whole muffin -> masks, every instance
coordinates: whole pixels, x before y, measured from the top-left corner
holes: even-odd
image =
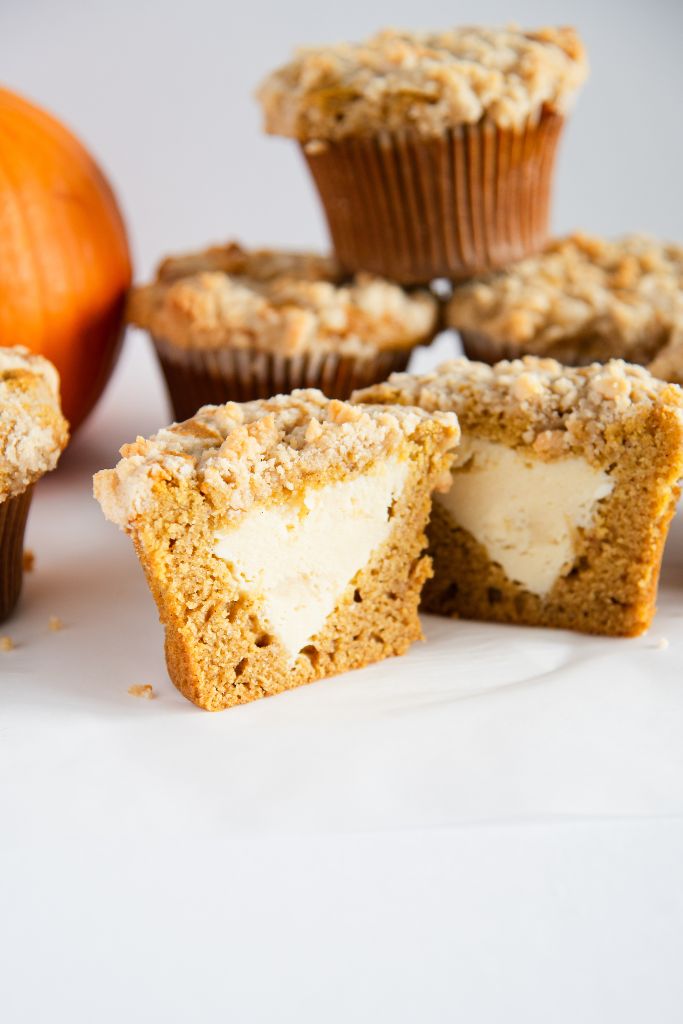
[[[527,353],[555,358],[566,365],[582,365],[619,358],[648,367],[655,376],[676,383],[683,383],[683,248],[635,234],[613,241],[577,233],[553,242],[543,253],[510,266],[503,272],[476,280],[456,288],[446,310],[446,323],[460,332],[468,357],[491,363]]]
[[[294,138],[300,143],[321,198],[338,260],[349,270],[368,270],[403,283],[425,283],[439,276],[459,280],[500,266],[539,250],[546,241],[555,150],[571,100],[588,73],[584,49],[573,28],[546,28],[535,31],[472,27],[429,33],[382,31],[364,43],[301,49],[290,63],[269,75],[258,90],[267,132]]]
[[[34,484],[42,475],[56,466],[59,457],[68,440],[68,426],[61,412],[57,371],[49,361],[21,347],[0,348],[0,622],[8,617],[16,605],[21,590],[23,571],[23,539]]]
[[[414,347],[431,341],[437,328],[438,310],[436,300],[426,291],[408,293],[396,285],[363,273],[345,282],[336,262],[328,258],[313,254],[244,249],[234,242],[202,252],[164,259],[153,283],[133,289],[129,302],[128,319],[151,333],[177,419],[190,418],[201,405],[253,400],[308,387],[318,387],[330,398],[346,399],[355,388],[383,380],[389,373],[406,367]]]

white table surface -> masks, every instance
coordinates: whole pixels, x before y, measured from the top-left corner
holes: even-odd
[[[102,405],[52,475],[38,487],[26,540],[37,556],[18,613],[2,629],[17,645],[0,660],[0,824],[4,870],[0,889],[0,1000],[12,1021],[249,1020],[679,1021],[683,989],[680,967],[683,888],[683,522],[678,517],[666,558],[659,612],[649,635],[631,641],[427,618],[426,641],[402,658],[213,716],[195,708],[175,691],[164,672],[161,628],[129,540],[104,520],[90,493],[92,471],[112,463],[119,444],[167,419],[156,366],[142,336],[135,334]],[[159,696],[151,702],[127,695],[132,683],[151,683]],[[422,366],[448,352],[453,343],[444,337]],[[63,631],[48,629],[51,614],[63,619]]]
[[[425,623],[429,642],[403,659],[213,717],[188,705],[165,678],[159,625],[129,541],[104,520],[89,493],[91,472],[113,463],[119,444],[168,420],[156,368],[142,338],[134,335],[106,398],[54,475],[38,488],[27,537],[37,555],[20,610],[7,627],[18,647],[0,658],[0,1021],[4,1024],[210,1023],[390,1024],[680,1024],[682,1016],[683,846],[683,517],[679,512],[666,558],[660,613],[648,636],[624,642],[433,620]],[[323,246],[323,220],[295,146],[262,135],[252,88],[297,43],[362,37],[386,24],[432,27],[461,23],[577,23],[589,49],[592,71],[561,146],[553,214],[555,232],[581,228],[610,235],[636,229],[679,240],[683,237],[680,191],[683,4],[673,2],[516,0],[463,0],[456,9],[440,0],[348,0],[344,3],[202,0],[1,0],[2,81],[47,106],[73,126],[101,160],[118,192],[129,225],[138,277],[144,278],[161,254],[234,236],[252,243]],[[149,704],[126,693],[137,682],[154,684],[159,698]],[[50,615],[64,619],[63,632],[48,631]]]

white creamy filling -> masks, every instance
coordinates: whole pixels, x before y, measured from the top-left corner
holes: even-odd
[[[550,591],[558,578],[570,570],[576,555],[576,530],[592,525],[598,503],[612,492],[614,483],[605,472],[592,466],[583,457],[571,456],[546,462],[502,444],[480,439],[462,439],[451,490],[436,498],[446,508],[454,522],[465,529],[485,548],[490,559],[500,565],[508,577],[529,591],[542,596]]]
[[[319,633],[350,582],[390,533],[390,507],[403,490],[408,472],[408,463],[395,459],[387,462],[370,474],[308,490],[302,505],[278,505],[253,509],[233,527],[217,533],[214,553],[229,564],[247,592],[260,602],[269,627],[287,650],[293,663],[302,648]]]

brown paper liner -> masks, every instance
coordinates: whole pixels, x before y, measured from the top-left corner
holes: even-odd
[[[547,240],[552,179],[556,149],[564,121],[561,115],[545,112],[516,130],[500,129],[490,122],[461,126],[432,139],[412,133],[384,133],[365,138],[352,138],[301,147],[322,201],[337,258],[348,271],[368,270],[403,284],[423,284],[439,277],[462,279],[494,269],[540,250]]]
[[[0,504],[0,622],[4,621],[14,609],[20,594],[23,576],[23,541],[26,523],[32,496],[32,488],[30,487],[22,493],[9,498]]]
[[[174,415],[180,421],[192,417],[201,406],[208,404],[222,404],[229,401],[241,402],[267,398],[299,388],[320,388],[328,398],[348,399],[353,391],[385,380],[391,373],[405,370],[413,349],[405,346],[381,351],[375,357],[360,359],[354,356],[342,356],[335,353],[307,353],[295,356],[287,356],[245,349],[194,350],[181,349],[155,337],[154,344],[165,379]]]
[[[501,360],[519,358],[524,352],[523,346],[504,341],[496,341],[484,333],[470,330],[460,330],[459,333],[465,355],[472,360],[487,363],[492,365]]]

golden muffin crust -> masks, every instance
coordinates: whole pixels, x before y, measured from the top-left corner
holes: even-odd
[[[556,355],[565,362],[618,357],[645,364],[653,363],[658,354],[672,346],[676,349],[675,329],[683,319],[683,248],[634,233],[613,241],[579,233],[554,241],[544,252],[513,265],[504,271],[457,286],[447,309],[447,323],[458,330],[485,335],[492,346],[505,346],[500,356],[513,354],[510,349],[541,355]],[[683,362],[676,362],[676,369],[683,372]],[[652,370],[659,376],[664,375],[653,365]]]
[[[319,391],[312,389],[241,404],[235,403],[201,408],[193,419],[165,428],[149,439],[140,438],[120,450],[123,457],[115,469],[102,471],[95,476],[95,495],[109,519],[125,529],[153,505],[156,486],[174,481],[196,485],[208,502],[222,509],[227,520],[237,519],[256,503],[264,503],[284,489],[294,496],[313,478],[325,477],[325,483],[350,473],[359,473],[379,459],[387,457],[418,429],[422,432],[434,431],[440,442],[435,446],[438,456],[456,445],[460,434],[456,417],[451,413],[432,415],[418,409],[365,407],[328,399]]]
[[[310,351],[334,351],[341,354],[372,357],[384,349],[411,346],[431,339],[437,324],[437,303],[427,291],[409,293],[388,281],[363,273],[345,283],[334,260],[313,254],[244,249],[234,243],[193,254],[163,260],[154,283],[132,289],[127,319],[150,332],[156,338],[184,349],[215,349],[226,347],[292,355]]]
[[[0,348],[0,502],[23,492],[41,476],[56,466],[58,459],[68,440],[68,425],[61,412],[59,393],[59,376],[54,366],[46,359],[30,352],[25,347]]]
[[[564,113],[588,72],[585,50],[574,28],[543,28],[536,31],[468,26],[437,32],[411,32],[386,29],[364,42],[301,48],[291,62],[270,74],[258,89],[267,132],[307,142],[410,129],[427,136],[486,118],[503,128],[518,127],[544,109]]]

